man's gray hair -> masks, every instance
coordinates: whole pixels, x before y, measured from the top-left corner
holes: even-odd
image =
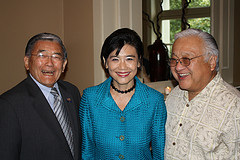
[[[54,34],[50,33],[40,33],[34,36],[28,41],[25,51],[25,56],[26,56],[30,57],[31,55],[31,51],[32,53],[33,48],[37,41],[41,40],[46,41],[56,41],[61,46],[63,54],[64,54],[64,59],[67,59],[67,52],[63,43],[60,37]]]
[[[210,34],[201,30],[197,29],[187,29],[185,30],[180,32],[175,35],[175,40],[176,40],[180,38],[192,36],[196,36],[200,38],[204,41],[205,49],[205,61],[207,62],[209,60],[210,56],[214,55],[217,56],[216,66],[215,70],[218,71],[219,71],[219,53],[218,46],[214,37]]]

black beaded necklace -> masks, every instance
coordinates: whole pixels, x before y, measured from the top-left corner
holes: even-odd
[[[131,92],[136,86],[136,81],[134,78],[134,84],[130,89],[123,91],[119,90],[113,85],[113,81],[111,82],[111,86],[115,91],[119,93],[124,94]]]

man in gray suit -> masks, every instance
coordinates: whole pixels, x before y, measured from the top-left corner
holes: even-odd
[[[76,160],[80,159],[80,145],[81,141],[80,134],[80,125],[78,111],[80,100],[80,94],[77,87],[65,81],[59,80],[59,79],[67,64],[67,52],[60,38],[56,35],[49,33],[41,33],[34,36],[27,43],[24,60],[25,67],[29,74],[28,74],[27,78],[11,89],[0,96],[0,160]]]

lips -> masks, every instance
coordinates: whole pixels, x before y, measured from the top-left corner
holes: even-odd
[[[178,75],[179,79],[183,79],[187,77],[187,76],[191,74],[189,73],[179,73]]]
[[[131,73],[129,72],[116,72],[117,75],[124,78],[125,77],[126,77]]]

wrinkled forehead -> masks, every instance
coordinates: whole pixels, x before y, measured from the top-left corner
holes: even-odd
[[[37,41],[34,45],[33,48],[33,50],[31,51],[38,50],[50,51],[54,51],[61,52],[62,54],[63,50],[60,44],[56,41],[42,40]]]
[[[176,40],[173,45],[172,50],[172,56],[179,56],[177,57],[186,56],[196,56],[204,53],[204,44],[202,39],[196,36],[189,36],[187,37],[183,37]]]
[[[196,56],[195,55],[195,53],[189,52],[180,52],[176,53],[172,52],[171,55],[171,57],[176,58],[190,57]]]

